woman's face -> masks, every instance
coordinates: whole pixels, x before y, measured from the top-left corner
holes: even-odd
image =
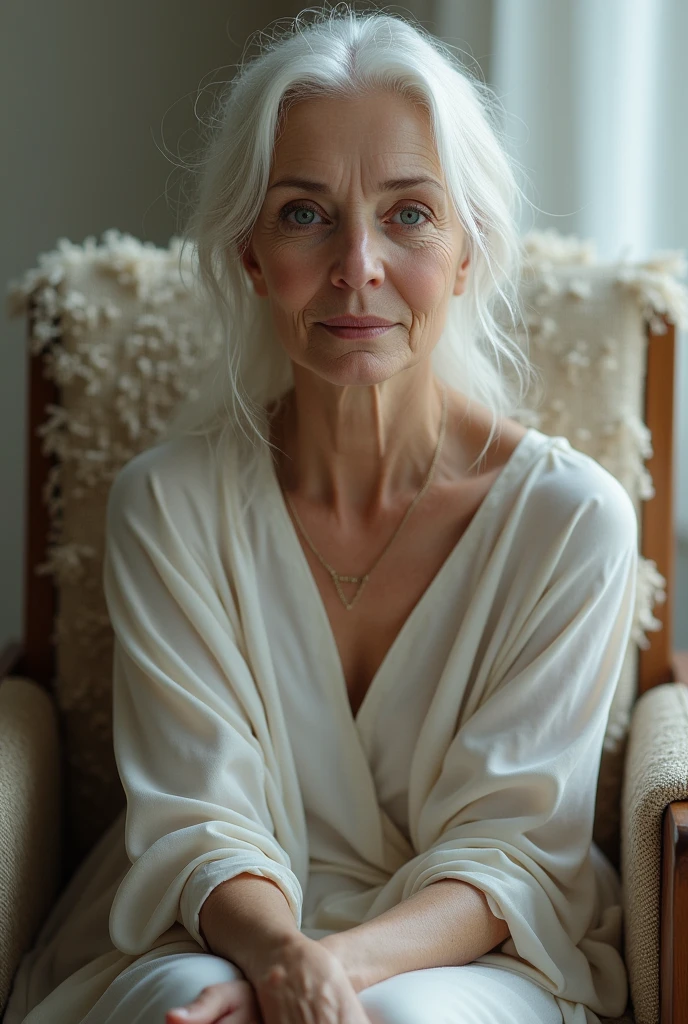
[[[451,203],[432,140],[429,117],[424,108],[394,94],[381,92],[358,98],[314,98],[298,102],[288,110],[284,131],[276,145],[266,196],[242,260],[258,294],[268,299],[277,336],[293,361],[334,384],[376,384],[428,357],[442,333],[450,298],[464,290],[469,260],[461,258],[466,236]],[[350,329],[328,329],[323,322],[346,314],[384,318],[394,326],[356,334]]]

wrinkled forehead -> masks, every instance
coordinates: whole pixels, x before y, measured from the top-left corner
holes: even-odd
[[[285,173],[311,178],[325,174],[332,183],[355,172],[369,188],[383,179],[427,176],[444,186],[444,176],[434,141],[430,114],[425,105],[396,93],[378,92],[351,97],[320,96],[290,101],[283,114],[274,150],[270,178],[270,186]]]

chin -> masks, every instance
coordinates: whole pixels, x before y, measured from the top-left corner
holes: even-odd
[[[389,353],[369,351],[355,351],[330,359],[323,360],[319,365],[309,365],[310,370],[336,386],[370,386],[382,383],[399,372],[407,368],[408,364],[399,357],[395,358]]]

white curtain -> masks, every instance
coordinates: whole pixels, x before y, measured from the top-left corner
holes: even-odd
[[[539,212],[525,206],[522,229],[551,227],[595,241],[600,259],[641,259],[658,250],[688,250],[688,4],[684,0],[431,0],[427,18],[436,34],[475,58],[506,108],[511,150],[523,169],[522,187]],[[676,626],[676,646],[688,648],[688,336],[678,337],[676,396],[676,518],[678,535],[685,549],[678,566]]]

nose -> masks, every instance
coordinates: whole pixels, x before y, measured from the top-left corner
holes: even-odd
[[[347,287],[359,290],[370,284],[376,287],[384,282],[384,271],[382,253],[382,239],[376,227],[369,224],[362,216],[350,220],[336,229],[334,242],[335,250],[331,272],[332,283],[338,288]]]

